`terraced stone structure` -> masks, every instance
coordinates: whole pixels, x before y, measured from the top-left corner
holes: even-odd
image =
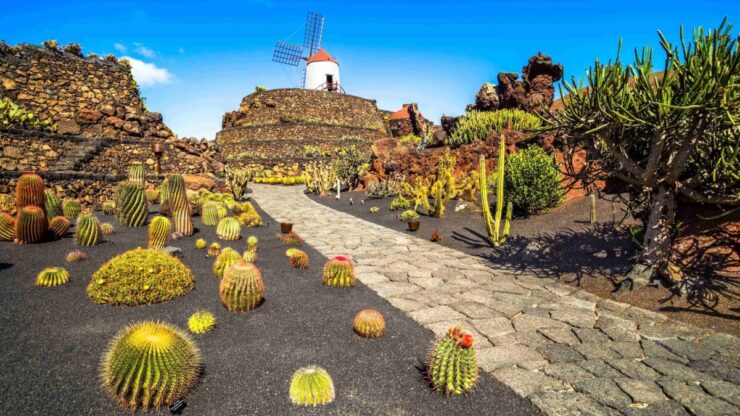
[[[338,148],[354,145],[361,150],[368,150],[374,140],[389,137],[388,131],[374,100],[348,95],[322,91],[299,89],[275,89],[251,94],[243,98],[238,110],[226,113],[223,118],[222,129],[216,136],[217,143],[222,149],[225,162],[233,165],[263,167],[278,172],[289,172],[296,173],[300,166],[307,161],[328,158]],[[306,145],[317,146],[320,150],[319,154],[307,152]]]

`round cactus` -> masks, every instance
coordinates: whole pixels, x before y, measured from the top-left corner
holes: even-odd
[[[225,270],[220,285],[219,291],[222,304],[230,311],[239,312],[248,311],[254,309],[262,302],[264,295],[264,286],[260,271],[253,263],[242,260],[238,260]]]
[[[2,212],[0,215],[0,241],[13,241],[15,238],[15,224],[16,220],[10,215],[6,213]]]
[[[449,395],[459,395],[473,389],[478,379],[478,369],[476,353],[473,347],[474,340],[472,335],[466,332],[459,327],[452,327],[446,335],[434,343],[428,356],[427,363],[427,376],[434,389]]]
[[[299,269],[307,269],[309,266],[309,260],[308,256],[304,251],[293,248],[288,250],[291,253],[287,255],[290,259],[291,267]]]
[[[282,241],[287,245],[298,245],[303,243],[303,239],[294,231],[292,231],[282,236]]]
[[[195,241],[195,245],[196,249],[203,249],[206,247],[207,243],[205,239],[200,238]]]
[[[255,236],[250,236],[247,240],[247,249],[242,256],[245,261],[253,262],[257,261],[258,257],[257,250],[258,238]]]
[[[335,397],[335,389],[331,377],[325,369],[313,366],[302,368],[297,370],[292,377],[289,392],[292,403],[297,405],[306,406],[311,406],[324,405],[332,402]]]
[[[16,241],[21,244],[30,243],[36,243],[42,241],[47,227],[47,222],[43,210],[37,206],[30,205],[20,209],[16,220],[15,227]]]
[[[258,227],[262,225],[262,220],[258,213],[254,211],[243,212],[238,216],[238,220],[241,225],[252,228],[253,227]]]
[[[147,188],[146,190],[145,188],[145,197],[148,203],[152,204],[156,204],[158,202],[160,193],[159,190],[151,188]]]
[[[44,204],[45,214],[47,218],[52,218],[58,216],[62,216],[63,214],[61,207],[61,203],[59,199],[52,191],[48,189],[44,191]]]
[[[385,319],[381,313],[372,309],[366,309],[357,313],[353,321],[353,327],[356,333],[361,336],[367,338],[374,338],[383,336],[385,331]]]
[[[36,282],[37,286],[51,287],[58,286],[64,284],[68,282],[70,277],[68,272],[64,268],[58,267],[49,267],[44,269],[37,275]]]
[[[114,232],[114,228],[112,224],[107,222],[105,223],[101,223],[100,226],[100,230],[103,236],[104,235],[112,235]]]
[[[350,287],[355,285],[355,276],[353,264],[349,258],[342,256],[336,256],[326,262],[323,271],[322,277],[324,285],[332,287]]]
[[[86,259],[87,255],[79,249],[76,249],[71,251],[67,254],[65,258],[68,263],[76,263],[85,259]]]
[[[129,167],[128,174],[128,180],[132,182],[143,183],[145,178],[144,167],[141,162],[132,162]]]
[[[172,216],[175,230],[185,236],[191,236],[194,232],[191,214],[191,207],[188,199],[184,180],[181,175],[173,175],[167,178],[167,199],[170,212]]]
[[[29,205],[39,207],[44,206],[45,199],[44,192],[44,183],[42,179],[39,175],[32,173],[26,173],[19,177],[16,187],[16,205],[19,210]]]
[[[69,220],[62,216],[55,216],[49,221],[48,228],[54,238],[57,239],[64,237],[71,225]]]
[[[79,215],[81,211],[81,205],[79,201],[74,199],[68,199],[63,202],[63,213],[64,217],[73,222]]]
[[[218,242],[214,242],[209,245],[207,252],[207,256],[210,257],[215,257],[219,255],[221,251],[221,246]]]
[[[105,215],[114,215],[115,213],[115,204],[111,201],[104,201],[102,205],[102,210]]]
[[[214,201],[206,201],[202,207],[201,220],[204,225],[213,226],[215,225],[228,214],[224,205]]]
[[[187,395],[196,384],[201,365],[200,353],[197,347],[186,333],[169,324],[145,321],[126,327],[115,336],[104,355],[101,366],[103,384],[113,399],[122,406],[134,409],[140,408],[146,410],[168,405],[174,401]]]
[[[149,225],[148,232],[148,248],[157,249],[161,249],[165,247],[169,236],[171,232],[171,223],[169,219],[163,216],[155,216]]]
[[[201,334],[205,333],[209,331],[214,327],[216,320],[215,316],[211,313],[206,311],[198,311],[193,314],[189,317],[188,324],[189,329],[192,333],[197,334]]]
[[[100,241],[100,226],[96,218],[91,214],[81,214],[78,218],[75,235],[76,243],[81,246],[92,246],[97,245]]]
[[[238,252],[233,249],[229,247],[225,247],[217,257],[214,262],[212,269],[213,274],[218,278],[222,278],[226,269],[238,260],[242,259]]]
[[[129,227],[136,227],[144,225],[146,222],[148,210],[143,188],[141,184],[133,182],[125,182],[118,186],[116,193],[116,207],[118,220],[123,224]]]
[[[219,238],[225,240],[236,240],[240,238],[241,234],[241,229],[239,223],[235,218],[231,217],[227,217],[220,220],[217,226],[216,233]]]

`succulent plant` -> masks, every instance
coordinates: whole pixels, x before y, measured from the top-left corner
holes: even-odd
[[[379,212],[379,207],[372,207],[368,210],[372,213],[375,213]]]
[[[151,221],[148,228],[148,248],[153,249],[161,249],[166,246],[168,238],[171,232],[171,223],[169,219],[163,216],[156,216]]]
[[[225,247],[221,252],[216,258],[212,267],[212,271],[215,276],[220,279],[222,278],[225,270],[231,265],[237,261],[241,259],[241,257],[237,251],[229,247]]]
[[[172,216],[175,230],[181,233],[185,236],[191,236],[194,232],[191,214],[191,207],[186,192],[184,178],[180,175],[173,175],[167,178],[168,194],[168,200],[169,210]]]
[[[81,214],[78,218],[76,226],[75,237],[76,243],[81,246],[93,246],[98,244],[100,240],[100,226],[96,218],[91,214]]]
[[[159,211],[164,214],[169,212],[169,189],[168,180],[164,179],[161,184],[159,188]]]
[[[474,340],[472,335],[466,332],[459,327],[452,327],[445,336],[435,342],[430,351],[427,361],[427,376],[434,389],[449,395],[459,395],[473,389],[478,379],[478,369],[476,353],[473,347]]]
[[[105,222],[107,223],[100,223],[100,230],[102,235],[112,235],[115,231],[113,226],[111,223]]]
[[[319,367],[312,366],[298,369],[293,375],[291,380],[289,393],[293,404],[304,406],[311,406],[324,405],[332,402],[335,397],[335,389],[331,377],[325,369]]]
[[[357,313],[353,321],[353,327],[356,333],[361,336],[367,338],[376,338],[384,335],[385,329],[385,319],[381,313],[372,309],[366,309]]]
[[[238,220],[241,225],[252,228],[262,226],[262,219],[259,214],[255,211],[250,212],[243,212],[238,216]]]
[[[19,177],[16,187],[16,205],[19,210],[22,208],[30,205],[40,207],[44,206],[45,199],[44,192],[44,183],[41,177],[34,173],[25,173]]]
[[[132,409],[157,409],[187,395],[197,382],[201,366],[200,352],[188,335],[174,326],[165,323],[144,321],[129,326],[120,331],[110,343],[101,363],[101,373],[104,387],[115,401],[124,407]]]
[[[44,269],[37,275],[36,282],[37,286],[51,287],[58,286],[64,284],[68,282],[70,277],[68,272],[64,268],[58,267],[49,267]]]
[[[144,225],[146,222],[148,211],[147,204],[142,184],[134,182],[125,182],[120,184],[116,192],[116,199],[115,204],[117,211],[118,220],[123,224],[129,227],[136,227]]]
[[[225,217],[227,213],[225,207],[220,203],[213,201],[207,201],[202,205],[201,220],[204,225],[212,226],[219,223],[219,221]]]
[[[252,262],[256,262],[258,259],[257,247],[258,241],[257,237],[251,235],[247,240],[247,248],[243,254],[242,258],[246,261]]]
[[[205,239],[200,238],[195,241],[195,245],[196,249],[203,249],[206,247],[207,243]]]
[[[225,240],[236,240],[240,238],[241,234],[241,228],[237,219],[233,217],[227,217],[220,220],[217,226],[216,233],[219,238]]]
[[[209,245],[207,252],[207,256],[210,257],[215,257],[219,255],[221,251],[221,246],[218,242],[214,242]]]
[[[292,231],[282,236],[282,241],[287,245],[298,245],[303,243],[303,239],[294,231]]]
[[[148,203],[152,204],[156,204],[157,203],[159,199],[160,191],[156,189],[152,188],[148,188],[146,189],[145,190],[145,197]]]
[[[48,189],[44,191],[44,205],[45,213],[47,218],[51,218],[63,215],[63,212],[61,207],[61,203],[58,197],[52,191]]]
[[[400,221],[407,222],[420,219],[419,218],[419,216],[417,212],[413,210],[405,210],[399,217]]]
[[[307,254],[303,251],[295,248],[291,248],[286,253],[290,260],[291,267],[299,269],[307,269],[309,266],[309,259]]]
[[[399,195],[391,201],[390,206],[390,210],[393,211],[405,210],[410,208],[411,204],[411,202],[403,196]]]
[[[0,213],[0,241],[13,241],[15,238],[15,224],[16,220],[10,215],[4,212]]]
[[[47,222],[43,210],[37,206],[30,205],[20,209],[16,220],[15,227],[16,241],[21,244],[30,243],[36,243],[42,241],[47,227]]]
[[[79,215],[81,211],[81,205],[79,201],[75,199],[68,199],[63,202],[63,213],[64,217],[73,222]]]
[[[238,260],[225,270],[219,289],[221,302],[228,310],[236,312],[248,311],[254,309],[262,302],[264,295],[264,286],[260,271],[253,263],[242,260]]]
[[[87,255],[79,249],[76,249],[71,251],[67,254],[65,258],[68,263],[76,263],[85,259],[86,259]]]
[[[144,167],[141,162],[132,162],[129,167],[128,174],[128,181],[143,184],[145,177]]]
[[[115,213],[115,204],[111,201],[104,201],[102,205],[102,210],[105,215],[114,215]]]
[[[57,239],[64,237],[71,225],[69,220],[62,216],[55,216],[49,221],[48,228],[54,238]]]
[[[350,287],[355,285],[355,279],[354,266],[349,258],[342,256],[336,256],[326,261],[323,271],[322,278],[324,285],[332,287]]]
[[[216,320],[215,316],[211,313],[207,311],[199,311],[194,313],[189,317],[188,322],[188,326],[190,331],[195,334],[203,334],[210,331],[214,327]]]

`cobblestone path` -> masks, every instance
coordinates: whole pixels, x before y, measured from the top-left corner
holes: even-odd
[[[358,219],[314,202],[302,194],[302,187],[253,185],[254,197],[261,207],[276,219],[295,223],[294,229],[311,245],[327,256],[349,255],[357,262],[357,278],[423,326],[440,335],[453,325],[461,325],[475,334],[481,368],[551,415],[740,415],[740,342],[732,335],[712,332],[667,319],[665,315],[604,299],[558,282],[493,267],[482,259]]]

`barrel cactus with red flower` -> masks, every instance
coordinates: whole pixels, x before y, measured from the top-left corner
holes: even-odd
[[[433,388],[448,395],[459,395],[474,389],[479,373],[476,353],[473,347],[474,342],[473,335],[459,327],[451,327],[445,336],[435,342],[430,351],[427,361],[427,375]]]
[[[352,287],[355,283],[355,276],[353,263],[350,259],[344,256],[335,256],[327,261],[324,266],[322,278],[324,285],[331,287]]]

